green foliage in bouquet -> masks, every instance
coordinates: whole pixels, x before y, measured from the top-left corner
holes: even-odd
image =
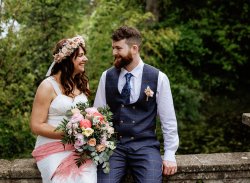
[[[67,118],[63,118],[62,123],[55,129],[65,132],[61,140],[62,144],[71,144],[74,146],[77,157],[75,160],[78,167],[85,163],[87,159],[91,159],[96,165],[102,165],[103,170],[106,174],[110,171],[109,164],[109,158],[112,154],[116,146],[116,140],[114,134],[114,130],[112,122],[112,113],[108,106],[100,108],[89,107],[89,103],[79,103],[66,113]]]

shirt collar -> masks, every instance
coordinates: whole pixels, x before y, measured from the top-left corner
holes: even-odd
[[[130,72],[133,76],[137,78],[141,74],[143,70],[144,63],[140,58],[139,64]],[[120,76],[123,78],[124,77],[127,72],[128,74],[128,71],[126,69],[122,68],[121,67],[121,71]]]

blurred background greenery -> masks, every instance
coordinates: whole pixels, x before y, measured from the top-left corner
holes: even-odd
[[[209,153],[222,152],[250,151],[250,128],[241,123],[241,115],[245,112],[250,112],[250,62],[249,58],[250,48],[249,0],[232,1],[224,0],[202,0],[198,1],[190,0],[91,0],[0,0],[0,117],[0,158],[14,158],[31,157],[30,153],[34,149],[35,136],[30,133],[29,122],[32,104],[36,89],[40,82],[45,78],[45,74],[52,61],[52,50],[56,42],[62,38],[83,35],[87,41],[87,53],[89,60],[86,70],[89,77],[92,94],[89,101],[93,101],[101,73],[112,65],[113,61],[110,36],[113,30],[122,25],[136,26],[142,33],[144,38],[141,55],[145,63],[150,64],[162,70],[169,77],[178,121],[180,144],[177,154]],[[158,125],[158,139],[162,141],[159,123]]]

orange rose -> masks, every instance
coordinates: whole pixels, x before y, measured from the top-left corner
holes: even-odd
[[[101,152],[105,150],[106,148],[107,147],[103,144],[98,144],[96,147],[97,152]]]
[[[88,145],[93,146],[97,145],[96,144],[96,139],[95,138],[91,138],[88,142]]]

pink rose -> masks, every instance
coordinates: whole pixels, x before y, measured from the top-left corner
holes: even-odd
[[[100,113],[99,112],[95,112],[94,114],[93,112],[93,116],[98,118],[100,120],[98,121],[103,121],[104,120],[104,116]]]
[[[92,125],[90,120],[86,119],[84,119],[80,121],[79,124],[80,128],[84,127],[85,128],[91,128]]]
[[[73,114],[72,118],[71,116],[70,122],[75,123],[80,121],[84,119],[83,115],[79,113],[74,113],[76,114]]]
[[[89,114],[91,115],[95,113],[96,112],[98,112],[97,108],[93,107],[89,108],[86,108],[85,111]]]

